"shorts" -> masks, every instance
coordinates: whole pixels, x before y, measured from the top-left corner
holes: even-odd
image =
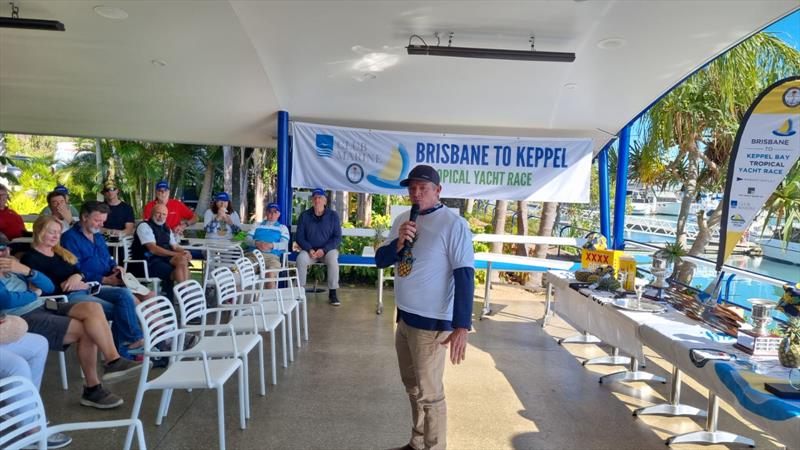
[[[49,349],[55,351],[65,351],[70,345],[63,343],[71,320],[67,314],[74,305],[70,303],[59,303],[57,311],[48,310],[42,306],[22,316],[27,323],[29,328],[29,332],[41,335],[47,339],[49,345]]]
[[[150,277],[159,278],[163,280],[170,280],[174,267],[170,263],[171,257],[157,256],[152,256],[147,259],[148,270]]]

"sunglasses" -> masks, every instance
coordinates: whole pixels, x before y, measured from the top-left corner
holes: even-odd
[[[9,248],[8,244],[2,243],[0,243],[0,251],[2,251],[6,249],[7,248]]]
[[[103,191],[105,192],[113,192],[118,191],[118,188],[108,188]]]

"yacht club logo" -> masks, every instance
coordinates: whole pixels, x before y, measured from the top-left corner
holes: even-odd
[[[334,146],[334,138],[332,135],[318,134],[316,136],[316,147],[315,145],[316,152],[319,157],[327,158],[331,158],[333,154]]]
[[[796,130],[794,128],[794,123],[791,118],[787,118],[780,127],[772,131],[773,135],[781,137],[788,137],[796,134]]]

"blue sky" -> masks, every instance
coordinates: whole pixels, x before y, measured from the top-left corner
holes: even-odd
[[[765,31],[768,31],[777,33],[779,37],[795,48],[800,49],[800,11],[795,11],[795,12],[786,17],[765,29]]]

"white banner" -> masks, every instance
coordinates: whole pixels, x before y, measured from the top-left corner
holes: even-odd
[[[733,148],[732,163],[729,168],[724,200],[720,248],[717,263],[718,271],[734,249],[739,240],[766,202],[800,157],[800,135],[798,128],[800,124],[800,77],[789,77],[767,88],[753,103],[743,119]]]
[[[293,122],[292,186],[306,188],[319,187],[332,190],[401,195],[407,191],[399,184],[414,166],[424,164],[434,167],[439,172],[443,188],[442,197],[586,203],[590,200],[589,190],[593,143],[591,139],[524,138],[416,133],[359,129]]]

